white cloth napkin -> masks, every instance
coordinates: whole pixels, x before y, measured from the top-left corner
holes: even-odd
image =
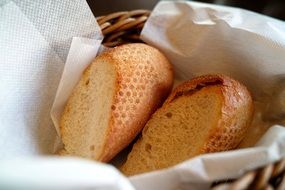
[[[134,190],[134,189],[129,182],[126,177],[122,176],[115,168],[109,165],[105,165],[92,161],[83,160],[76,158],[39,157],[41,158],[19,159],[13,159],[0,162],[0,189],[4,190],[78,190]]]
[[[69,48],[73,37],[86,37],[101,40],[102,36],[98,25],[86,2],[81,0],[75,0],[71,1],[67,0],[49,0],[45,1],[37,0],[17,0],[13,1],[4,1],[0,3],[1,8],[0,11],[0,159],[52,153],[56,135],[49,113],[54,99]]]
[[[162,1],[156,6],[144,27],[141,36],[144,41],[162,50],[168,57],[175,67],[176,77],[184,79],[188,79],[194,76],[211,73],[223,73],[231,76],[246,84],[256,98],[260,98],[260,96],[269,95],[273,92],[272,88],[282,85],[283,89],[285,88],[285,68],[284,64],[285,56],[285,26],[284,22],[279,20],[241,9],[215,5],[193,2],[183,2]]]

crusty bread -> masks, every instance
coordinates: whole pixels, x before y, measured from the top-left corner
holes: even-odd
[[[165,57],[156,49],[147,45],[138,43],[119,46],[103,53],[95,59],[91,65],[86,69],[81,79],[75,88],[68,101],[61,119],[60,127],[64,149],[65,154],[83,157],[100,161],[106,162],[113,158],[116,154],[129,144],[141,130],[151,115],[163,102],[170,92],[173,84],[173,72],[171,66]]]
[[[133,175],[150,171],[169,167],[199,154],[229,150],[235,148],[241,141],[252,119],[253,111],[253,104],[251,96],[246,87],[234,80],[226,76],[220,75],[209,75],[199,77],[184,83],[176,88],[167,99],[161,108],[156,111],[143,129],[141,138],[135,143],[126,161],[121,168],[122,172],[127,175]]]

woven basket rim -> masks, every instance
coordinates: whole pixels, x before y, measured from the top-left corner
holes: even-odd
[[[112,47],[123,44],[128,43],[138,42],[142,42],[139,37],[142,29],[151,11],[143,9],[137,9],[139,10],[127,11],[123,11],[117,12],[102,16],[96,17],[98,23],[101,29],[104,36],[103,45],[107,47]]]

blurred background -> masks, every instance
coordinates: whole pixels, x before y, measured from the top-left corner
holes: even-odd
[[[205,0],[199,2],[204,2],[216,4],[225,5],[236,7],[238,7],[257,12],[273,17],[283,20],[285,20],[285,0]],[[95,16],[99,16],[111,13],[118,11],[124,11],[138,9],[147,9],[151,10],[159,0],[87,0],[87,1],[93,12]]]

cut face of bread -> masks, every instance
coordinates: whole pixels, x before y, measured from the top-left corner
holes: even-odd
[[[72,105],[68,105],[67,109],[65,110],[65,114],[62,120],[64,128],[62,128],[63,139],[66,149],[70,155],[75,155],[83,157],[98,159],[103,150],[105,140],[108,130],[108,128],[111,117],[110,113],[116,89],[114,87],[117,81],[116,70],[115,65],[105,61],[101,60],[98,64],[94,65],[91,70],[90,66],[86,71],[82,79],[74,91],[75,95],[70,98],[69,102],[72,102]]]
[[[173,81],[173,76],[171,66],[164,56],[156,49],[143,44],[131,44],[118,47],[103,53],[95,59],[93,63],[87,68],[69,99],[62,116],[60,127],[65,154],[83,157],[105,162],[110,160],[120,151],[130,143],[141,130],[150,116],[161,104],[167,96],[171,89]]]
[[[142,136],[134,146],[121,170],[127,175],[133,175],[158,169],[169,167],[195,156],[203,153],[229,150],[235,148],[243,138],[246,130],[250,123],[253,111],[251,98],[246,88],[230,78],[223,76],[215,76],[210,76],[200,77],[178,86],[166,101],[163,106],[154,113],[146,125],[143,131]]]

